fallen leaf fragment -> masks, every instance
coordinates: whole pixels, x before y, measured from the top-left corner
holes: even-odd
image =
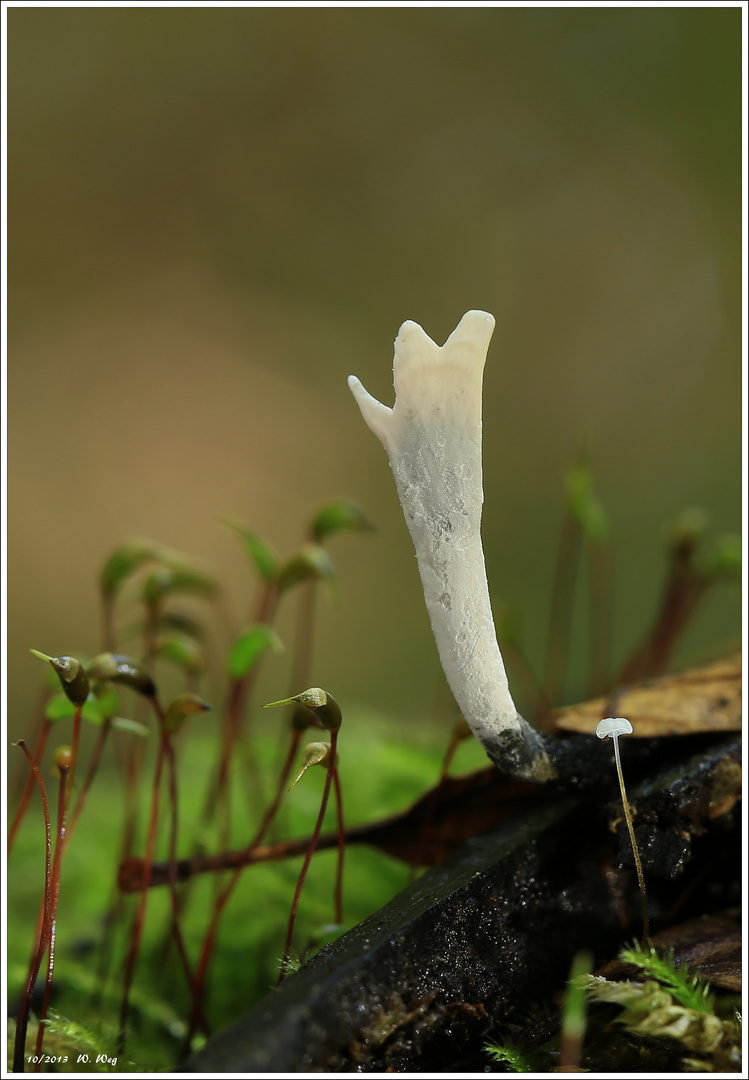
[[[740,730],[742,711],[742,680],[741,655],[737,654],[706,666],[651,680],[612,695],[555,711],[551,717],[551,730],[564,731],[593,735],[601,718],[615,713],[626,717],[633,723],[633,737],[646,738]]]

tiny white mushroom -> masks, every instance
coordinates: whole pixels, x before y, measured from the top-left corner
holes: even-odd
[[[601,740],[609,737],[613,739],[616,766],[625,818],[633,853],[642,902],[643,918],[643,935],[646,941],[649,940],[649,917],[644,878],[640,855],[635,836],[631,812],[626,792],[623,776],[618,739],[619,735],[632,734],[633,730],[632,723],[627,719],[622,717],[610,718],[603,718],[598,724],[596,730],[596,734]]]
[[[467,313],[441,348],[415,322],[404,322],[395,341],[393,368],[396,398],[392,410],[371,396],[354,375],[347,380],[365,420],[387,451],[404,515],[413,540],[427,606],[443,669],[463,716],[492,759],[514,777],[545,781],[556,775],[541,737],[516,711],[494,629],[480,532],[482,505],[482,374],[495,322],[490,313],[474,310]]]
[[[596,735],[601,739],[608,737],[612,737],[616,739],[619,735],[628,734],[632,734],[633,730],[631,723],[625,718],[617,717],[619,718],[606,718],[601,720],[597,726],[596,731]]]

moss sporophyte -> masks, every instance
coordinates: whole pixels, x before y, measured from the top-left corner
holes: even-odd
[[[295,705],[310,711],[320,725],[330,733],[330,743],[312,742],[306,747],[301,770],[289,789],[295,786],[310,766],[321,765],[326,769],[325,781],[318,815],[297,882],[292,902],[285,945],[278,980],[279,985],[284,980],[289,967],[295,921],[301,893],[314,852],[317,846],[326,811],[331,784],[334,788],[337,816],[338,854],[334,892],[335,922],[339,926],[343,921],[342,898],[343,869],[345,850],[345,834],[342,805],[342,795],[337,765],[337,743],[342,717],[340,706],[334,697],[321,688],[313,687],[289,698],[265,704],[265,708]]]

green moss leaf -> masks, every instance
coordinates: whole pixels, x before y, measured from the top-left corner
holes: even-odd
[[[278,573],[279,558],[269,543],[240,523],[226,518],[223,522],[241,537],[247,555],[251,563],[265,582],[272,582]]]
[[[45,709],[45,719],[55,722],[73,718],[75,713],[75,704],[62,692],[53,696],[47,703]],[[102,704],[95,696],[89,695],[88,699],[83,703],[82,712],[82,718],[86,721],[100,726],[111,713],[107,713],[108,703]]]
[[[119,546],[109,557],[100,571],[99,586],[104,595],[114,595],[124,584],[131,575],[147,562],[157,558],[156,546],[149,541],[143,540],[135,540]]]
[[[176,666],[181,670],[192,675],[197,675],[203,672],[205,668],[205,657],[202,650],[195,642],[179,638],[158,638],[156,645],[156,656],[168,661]]]
[[[147,576],[143,589],[143,600],[150,604],[160,603],[170,595],[181,593],[210,597],[214,596],[218,591],[218,585],[214,577],[207,573],[199,570],[167,567],[162,567]]]
[[[653,948],[644,948],[641,944],[621,950],[620,959],[637,967],[669,990],[676,1001],[683,1007],[699,1011],[711,1012],[713,1008],[713,1000],[709,993],[708,985],[695,977],[690,977],[686,966],[675,966],[673,953],[660,954]]]
[[[537,1062],[525,1049],[520,1047],[509,1040],[502,1043],[491,1042],[486,1044],[485,1051],[494,1061],[507,1066],[507,1071],[516,1072],[535,1072],[537,1068]]]
[[[308,544],[301,548],[284,563],[279,572],[278,580],[280,589],[284,591],[304,581],[313,580],[320,580],[331,582],[335,579],[335,571],[333,563],[328,554],[319,544]]]
[[[149,729],[144,725],[134,720],[127,718],[117,716],[112,719],[112,726],[118,730],[138,735],[140,737],[148,737],[149,733]]]
[[[566,497],[568,513],[580,527],[587,539],[593,543],[604,543],[608,541],[610,534],[609,520],[604,507],[594,490],[591,469],[586,465],[576,465],[569,470],[566,477]]]
[[[242,633],[233,646],[229,656],[229,672],[232,678],[240,679],[246,676],[262,654],[269,648],[278,653],[283,652],[283,646],[279,637],[273,628],[264,624],[258,624],[249,627]]]
[[[359,506],[354,501],[346,499],[339,499],[326,505],[314,516],[311,526],[311,533],[316,543],[321,543],[326,539],[341,531],[345,531],[361,533],[374,531],[374,527]]]

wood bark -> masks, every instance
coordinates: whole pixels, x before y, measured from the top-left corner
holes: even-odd
[[[522,787],[495,774],[489,787],[512,792],[497,824],[462,843],[379,911],[325,949],[181,1067],[181,1071],[249,1073],[483,1070],[482,1041],[502,1033],[526,1008],[550,998],[563,986],[576,951],[585,947],[602,963],[640,932],[637,885],[613,765],[606,746],[590,735],[568,732],[557,723],[558,738],[551,744],[560,779],[551,784]],[[741,873],[740,798],[741,763],[740,736],[733,731],[741,686],[734,669],[715,676],[728,682],[717,694],[705,690],[715,674],[671,676],[661,686],[672,720],[675,699],[690,700],[689,734],[623,741],[622,754],[648,890],[653,932],[668,930],[687,918],[716,914],[739,903]],[[715,709],[732,713],[732,720],[716,733]],[[696,686],[703,699],[703,726],[694,701]],[[647,700],[651,722],[658,711],[651,693]],[[459,799],[450,812],[460,815]]]

